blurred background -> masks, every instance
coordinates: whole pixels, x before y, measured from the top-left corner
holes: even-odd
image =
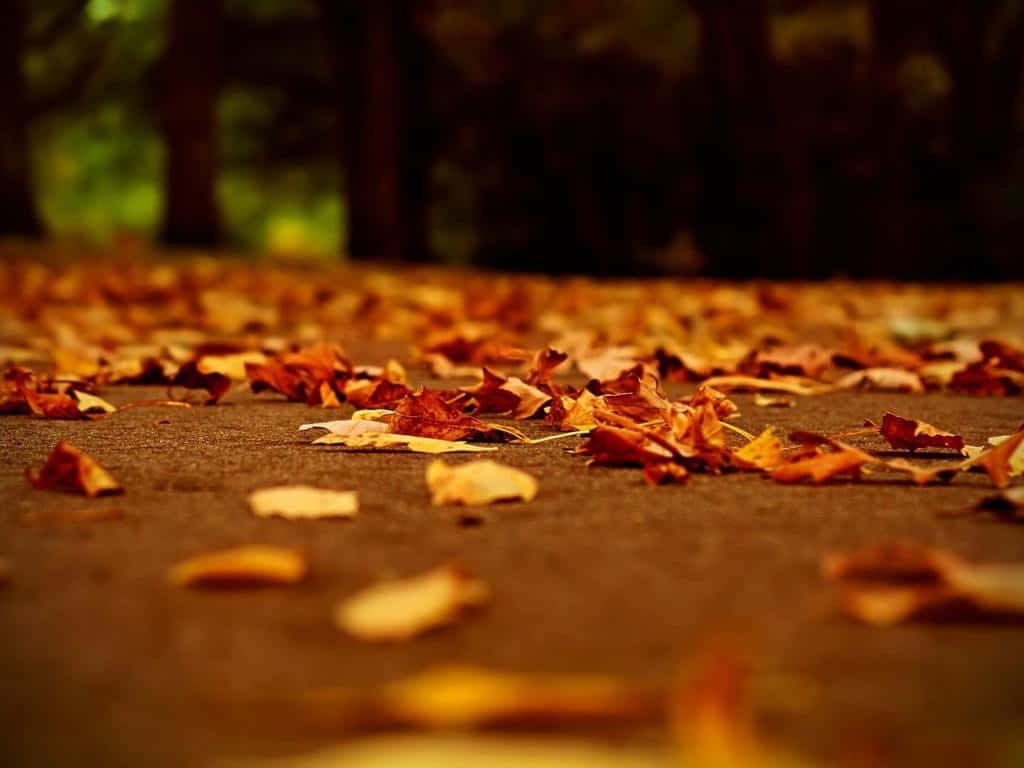
[[[308,258],[432,262],[558,273],[953,279],[1002,279],[1024,275],[1024,0],[871,0],[867,2],[776,0],[364,0],[0,0],[4,14],[0,45],[0,235],[107,244],[146,242]]]

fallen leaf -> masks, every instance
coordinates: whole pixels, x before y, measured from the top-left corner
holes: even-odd
[[[200,371],[197,361],[193,360],[183,364],[179,369],[172,380],[170,386],[180,386],[190,389],[205,389],[208,393],[208,397],[204,400],[204,404],[212,405],[219,401],[231,388],[231,379],[227,376],[218,372],[204,373]]]
[[[64,440],[59,440],[44,465],[38,472],[26,472],[29,481],[35,488],[78,492],[90,497],[120,493],[122,489],[117,482],[106,470],[90,457]]]
[[[515,377],[504,377],[485,367],[482,381],[474,387],[464,387],[459,390],[473,396],[479,405],[479,413],[508,414],[517,419],[530,419],[550,400],[552,396]]]
[[[985,451],[973,458],[968,460],[962,465],[965,469],[977,466],[983,467],[995,486],[1000,489],[1008,487],[1013,469],[1011,462],[1017,451],[1024,442],[1024,429],[1014,434],[994,448]]]
[[[307,424],[299,426],[300,431],[315,429],[323,429],[331,434],[347,436],[371,434],[381,434],[389,431],[389,425],[383,422],[366,419],[349,419]]]
[[[840,389],[862,389],[886,391],[896,391],[912,393],[920,393],[925,391],[921,378],[917,373],[903,369],[891,368],[870,368],[863,370],[855,371],[844,376],[835,382],[835,388]]]
[[[465,615],[468,611],[484,604],[489,600],[490,594],[486,584],[472,577],[462,568],[452,565],[443,565],[414,577],[382,582],[367,588],[348,598],[337,606],[335,613],[335,623],[347,633],[362,640],[373,641],[403,641],[433,629],[453,623]]]
[[[949,432],[943,431],[927,423],[898,416],[890,412],[886,412],[883,416],[882,424],[878,433],[894,448],[899,450],[906,449],[911,451],[925,447],[937,447],[959,452],[964,448],[964,441],[962,437]]]
[[[464,414],[455,399],[447,399],[439,392],[420,388],[397,403],[392,414],[389,418],[392,433],[452,441],[456,441],[471,438],[490,440],[495,439],[495,432],[477,418]],[[462,393],[461,398],[467,397]]]
[[[842,475],[859,476],[861,467],[874,461],[873,457],[860,450],[841,443],[835,443],[833,452],[818,453],[806,458],[799,458],[795,461],[778,466],[772,473],[772,478],[777,482],[788,484],[809,480],[815,484],[820,484]]]
[[[658,463],[674,457],[673,451],[658,443],[651,440],[650,436],[641,431],[609,426],[599,426],[590,432],[587,439],[578,451],[582,455],[592,456],[592,464],[609,465],[644,466],[650,463]]]
[[[61,393],[51,394],[38,392],[28,387],[22,387],[21,391],[25,401],[33,414],[49,419],[74,420],[86,418],[85,414],[79,409],[78,404],[73,398],[66,394]]]
[[[827,577],[840,582],[842,589],[840,607],[849,617],[878,626],[887,626],[909,619],[932,620],[974,620],[1001,619],[1024,620],[1024,564],[972,564],[944,551],[908,545],[895,544],[871,548],[857,552],[827,555],[823,562],[823,572]]]
[[[322,404],[323,385],[327,385],[336,397],[344,392],[339,392],[343,382],[350,378],[352,371],[351,365],[345,358],[339,348],[324,343],[297,351],[278,355],[261,364],[246,363],[245,368],[251,391],[258,393],[269,389],[281,393],[291,400],[315,405]]]
[[[346,435],[328,434],[313,441],[313,445],[338,445],[355,449],[385,450],[403,448],[415,453],[437,454],[448,453],[492,452],[498,450],[497,446],[479,445],[461,441],[452,441],[401,434],[385,433],[369,433],[365,434]]]
[[[116,412],[117,408],[103,399],[85,392],[76,390],[73,394],[76,401],[78,409],[82,413],[88,413],[92,411],[98,411],[104,413],[111,413]]]
[[[775,436],[773,429],[767,428],[757,438],[733,453],[734,465],[744,468],[772,471],[782,462],[783,445]]]
[[[538,485],[534,477],[518,469],[490,460],[479,460],[452,466],[439,459],[428,465],[426,472],[426,482],[431,494],[431,503],[435,505],[462,504],[469,506],[487,505],[498,501],[531,500],[536,496]]]
[[[302,581],[306,574],[306,564],[303,556],[294,550],[271,546],[244,546],[199,555],[180,562],[170,570],[169,579],[172,584],[194,587],[227,588],[272,585],[291,585]]]
[[[289,519],[315,519],[332,517],[351,518],[358,514],[358,499],[356,491],[341,491],[317,488],[304,485],[289,485],[259,489],[249,494],[248,501],[253,513],[258,517],[270,517],[277,516]]]
[[[207,354],[200,356],[196,361],[198,373],[206,375],[213,374],[219,374],[234,380],[245,381],[247,378],[246,365],[260,366],[267,362],[267,357],[262,352],[254,351],[248,351],[221,355]]]
[[[387,727],[410,727],[430,729],[463,729],[493,726],[649,720],[663,717],[667,695],[661,687],[617,678],[592,675],[533,677],[460,665],[439,667],[363,692],[346,689],[323,689],[310,693],[306,700],[312,711],[324,719],[324,726]]]

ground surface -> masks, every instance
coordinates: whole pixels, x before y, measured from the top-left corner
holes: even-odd
[[[961,475],[951,487],[918,488],[884,480],[811,487],[781,486],[755,475],[694,476],[686,486],[644,487],[638,470],[589,468],[566,451],[576,440],[501,448],[500,459],[538,475],[542,489],[534,502],[490,508],[484,525],[460,527],[452,511],[430,507],[422,475],[430,456],[356,453],[310,446],[298,424],[323,418],[324,411],[266,396],[234,392],[215,408],[128,410],[94,423],[45,421],[26,416],[0,417],[0,554],[12,561],[12,579],[0,593],[2,765],[191,765],[216,755],[300,748],[292,722],[272,705],[277,699],[325,684],[372,684],[455,659],[522,672],[600,672],[658,680],[673,677],[682,659],[722,632],[739,639],[754,661],[758,706],[767,736],[814,756],[840,756],[849,765],[1013,763],[1024,707],[1024,629],[1019,625],[904,625],[882,630],[855,625],[830,613],[831,590],[818,573],[823,552],[899,539],[943,547],[975,560],[1024,560],[1024,528],[943,513],[964,509],[992,490],[983,476]],[[340,634],[329,620],[336,600],[383,576],[411,574],[451,558],[473,567],[494,589],[492,606],[465,623],[399,646],[367,646]],[[740,394],[741,425],[756,433],[767,424],[828,432],[846,431],[890,409],[962,434],[969,443],[1014,430],[1024,417],[1021,399],[851,393],[803,398],[793,410],[758,408]],[[293,546],[308,554],[312,576],[297,588],[215,593],[170,587],[166,569],[182,557],[224,546],[262,542]],[[280,482],[359,489],[362,510],[356,520],[295,522],[255,519],[244,502],[248,491]],[[29,488],[22,471],[40,464],[61,436],[96,457],[122,482],[125,495],[95,500]],[[18,523],[25,513],[84,506],[123,509],[123,520],[30,527]],[[104,393],[115,404],[164,395],[158,389],[111,388]],[[610,738],[659,738],[631,731]]]

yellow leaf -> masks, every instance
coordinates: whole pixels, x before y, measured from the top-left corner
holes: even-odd
[[[177,585],[203,587],[237,587],[267,585],[288,585],[300,582],[306,575],[306,564],[303,556],[293,550],[269,546],[246,546],[198,555],[181,562],[172,568],[169,574],[170,582]]]
[[[444,565],[410,578],[382,582],[357,593],[338,605],[335,614],[335,622],[345,632],[360,639],[370,641],[402,641],[432,629],[454,622],[470,609],[486,603],[489,598],[489,590],[484,583],[471,577],[462,569],[453,565]]]
[[[470,506],[486,505],[499,501],[518,500],[531,501],[537,493],[538,485],[534,477],[518,469],[490,460],[479,460],[451,467],[441,459],[433,461],[427,468],[426,481],[431,494],[431,503],[435,505],[454,504],[464,504]]]
[[[452,441],[390,433],[377,433],[375,434],[345,435],[329,434],[312,441],[314,445],[340,445],[346,447],[360,449],[390,449],[404,447],[413,452],[432,454],[462,452],[482,452],[497,451],[497,446],[474,445],[463,441]]]
[[[78,404],[78,408],[81,413],[87,413],[94,410],[106,413],[113,413],[118,409],[103,399],[85,392],[75,390],[73,394]]]
[[[358,500],[356,491],[342,491],[323,489],[302,485],[272,487],[256,490],[249,495],[248,500],[253,513],[258,517],[267,517],[278,516],[288,519],[314,519],[328,517],[352,518],[358,513]]]

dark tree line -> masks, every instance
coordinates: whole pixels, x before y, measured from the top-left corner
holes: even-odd
[[[772,13],[810,9],[808,0],[689,3],[701,27],[697,73],[671,76],[619,47],[581,56],[569,45],[544,46],[527,18],[487,33],[487,76],[467,77],[432,35],[431,24],[444,0],[319,0],[319,15],[262,21],[228,13],[223,0],[171,0],[166,23],[168,45],[150,81],[167,156],[162,241],[175,245],[216,246],[223,236],[215,186],[219,170],[216,107],[224,86],[242,83],[276,88],[284,104],[266,139],[268,157],[303,163],[338,162],[348,211],[348,251],[355,259],[429,260],[428,219],[439,192],[431,173],[441,159],[466,170],[474,188],[478,262],[508,268],[607,273],[672,269],[660,255],[681,231],[690,231],[707,260],[703,271],[736,277],[834,274],[970,277],[1019,273],[1014,244],[1024,229],[1024,215],[1008,215],[999,202],[1021,134],[1017,118],[1024,72],[1024,9],[1011,2],[988,0],[937,8],[920,0],[869,0],[870,51],[841,45],[783,62],[772,48]],[[26,97],[20,63],[27,46],[24,2],[2,0],[6,13],[0,57],[0,233],[39,234],[27,158],[27,124],[38,111]],[[936,55],[952,84],[945,105],[922,116],[908,105],[904,72],[908,55],[922,51]],[[37,37],[54,36],[86,3],[69,0]],[[94,59],[87,54],[65,87],[73,89]]]

